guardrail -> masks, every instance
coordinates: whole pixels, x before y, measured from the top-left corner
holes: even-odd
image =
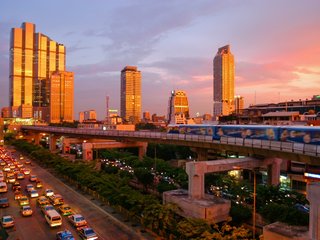
[[[239,146],[262,149],[266,149],[306,155],[311,156],[320,157],[320,146],[316,145],[299,143],[287,142],[273,141],[269,140],[249,139],[238,138],[230,137],[221,137],[220,140],[213,140],[211,136],[199,135],[177,134],[159,132],[137,131],[102,130],[92,129],[78,129],[74,128],[52,127],[45,126],[41,127],[37,126],[23,126],[22,129],[53,133],[72,134],[79,135],[98,136],[121,137],[126,138],[124,137],[137,138],[138,141],[140,137],[141,138],[145,138],[167,140],[172,140],[194,142],[198,142],[220,144],[234,145]]]

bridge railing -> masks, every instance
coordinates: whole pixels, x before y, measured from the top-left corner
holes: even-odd
[[[213,143],[218,144],[224,144],[241,146],[253,148],[263,149],[267,149],[277,151],[290,152],[299,154],[303,154],[311,156],[316,156],[320,157],[320,145],[316,145],[300,143],[287,142],[273,141],[269,140],[251,139],[247,139],[231,137],[222,137],[218,140],[212,139],[212,136],[199,135],[179,134],[175,134],[162,132],[140,131],[126,131],[110,130],[88,129],[65,128],[61,127],[35,126],[23,126],[22,128],[27,130],[44,131],[42,132],[59,133],[72,134],[79,135],[102,136],[119,137],[123,137],[138,138],[136,139],[143,138],[170,140],[185,141]]]

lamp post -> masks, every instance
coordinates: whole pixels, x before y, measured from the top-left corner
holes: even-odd
[[[253,239],[255,239],[256,227],[256,173],[257,169],[255,168],[253,169],[254,177],[254,182],[253,197]]]

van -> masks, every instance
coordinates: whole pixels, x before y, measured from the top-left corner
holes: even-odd
[[[4,182],[0,182],[0,193],[7,192],[8,191],[7,184]]]
[[[49,210],[45,212],[45,218],[47,222],[50,226],[50,227],[61,226],[62,224],[62,218],[60,214],[55,210]]]

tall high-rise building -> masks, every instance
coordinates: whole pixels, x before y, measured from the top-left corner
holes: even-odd
[[[187,95],[185,91],[179,90],[172,90],[169,98],[168,111],[168,115],[167,119],[169,124],[181,124],[186,123],[187,119],[188,117],[189,119],[189,107]]]
[[[36,33],[36,29],[35,24],[24,22],[20,28],[12,28],[11,32],[10,51],[10,70],[9,74],[10,84],[9,96],[10,100],[10,106],[12,110],[12,116],[26,118],[34,117],[43,120],[49,116],[50,96],[50,81],[51,73],[55,71],[65,71],[65,66],[66,62],[65,58],[66,52],[65,46],[54,41],[42,33]]]
[[[121,72],[121,90],[120,94],[121,98],[121,116],[125,122],[133,123],[134,124],[140,122],[141,118],[141,72],[137,70],[137,67],[133,66],[126,66]]]
[[[49,84],[50,82],[49,90],[49,94],[50,98],[49,103],[50,115],[49,119],[45,119],[49,122],[54,123],[64,122],[63,121],[69,122],[73,122],[73,108],[74,96],[73,92],[74,86],[74,76],[73,72],[60,71],[56,71],[51,74]]]
[[[213,61],[213,86],[214,84],[213,93],[213,116],[216,120],[220,116],[230,115],[234,110],[234,82],[235,72],[234,57],[230,50],[230,46],[226,44],[226,46],[219,48],[217,53]]]
[[[238,114],[242,114],[244,107],[244,98],[242,96],[238,95],[236,97],[235,95],[234,102],[235,110],[235,114],[240,115]]]

